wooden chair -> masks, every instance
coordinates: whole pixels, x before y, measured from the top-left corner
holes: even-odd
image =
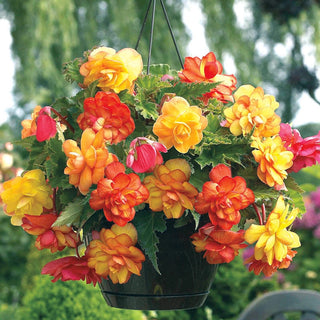
[[[300,320],[320,320],[320,293],[312,290],[283,290],[281,291],[276,291],[265,294],[259,297],[249,304],[246,308],[240,315],[238,320],[265,320],[269,319],[276,320],[287,320],[285,313],[296,313],[300,314]],[[295,317],[294,319],[299,319]]]

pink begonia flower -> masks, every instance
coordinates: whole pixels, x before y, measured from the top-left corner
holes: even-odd
[[[51,118],[51,107],[46,107],[42,108],[39,113],[39,115],[37,119],[37,124],[36,137],[39,142],[43,141],[48,140],[56,135],[57,130],[56,126],[56,122],[55,120]]]
[[[306,139],[302,138],[298,130],[296,129],[292,129],[290,125],[288,124],[281,123],[279,135],[285,144],[285,148],[290,151],[294,154],[293,163],[292,167],[287,172],[299,172],[302,168],[311,166],[316,164],[317,162],[320,163],[320,130],[317,135],[305,138]]]
[[[88,267],[88,259],[86,255],[80,258],[73,256],[68,256],[55,260],[51,261],[44,266],[40,274],[47,274],[55,277],[50,281],[55,282],[60,279],[61,281],[78,280],[86,280],[87,284],[91,283],[95,286],[97,282],[101,283],[101,278],[96,274],[94,269]]]
[[[174,80],[174,77],[168,74],[166,74],[161,77],[161,81]]]
[[[163,159],[160,152],[167,152],[166,147],[162,144],[158,142],[142,137],[138,137],[132,141],[130,145],[130,149],[127,158],[126,165],[130,168],[137,173],[141,173],[148,172],[152,171],[156,165],[163,163]]]

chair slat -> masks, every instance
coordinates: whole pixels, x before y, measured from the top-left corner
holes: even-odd
[[[286,312],[302,312],[302,320],[315,320],[320,319],[314,316],[320,317],[320,293],[316,291],[299,289],[301,290],[286,290],[270,292],[254,300],[239,316],[238,320],[266,320],[277,315],[278,317]],[[278,320],[287,318],[272,318]]]
[[[301,317],[301,320],[319,320],[320,318],[320,317],[319,317],[315,314],[311,312],[304,312]]]

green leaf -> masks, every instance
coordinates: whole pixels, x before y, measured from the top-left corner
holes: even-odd
[[[70,225],[78,222],[82,214],[83,210],[82,199],[77,197],[74,201],[67,205],[67,206],[61,213],[53,225],[53,226],[57,226]]]
[[[199,164],[201,168],[203,168],[208,165],[213,167],[221,163],[226,165],[230,162],[237,163],[241,165],[242,164],[241,159],[243,155],[243,150],[240,146],[230,145],[215,145],[217,146],[212,145],[210,148],[202,150],[201,155],[195,161]]]
[[[149,102],[146,100],[141,96],[139,100],[140,100],[135,106],[136,110],[146,119],[153,118],[151,119],[156,120],[158,117],[159,116],[157,104],[150,102]]]
[[[50,157],[45,161],[44,165],[46,170],[47,176],[49,178],[51,187],[55,188],[58,187],[63,189],[67,189],[71,188],[71,186],[68,181],[69,181],[69,177],[63,173],[66,166],[67,158],[65,154],[62,149],[62,142],[57,139],[50,139],[47,143],[47,149],[50,155]]]
[[[135,84],[137,85],[137,91],[142,91],[149,95],[150,94],[156,93],[160,88],[162,88],[170,86],[170,84],[169,83],[165,81],[161,81],[161,77],[151,74],[147,75],[143,75],[141,76],[137,79]]]
[[[299,208],[299,212],[298,216],[301,217],[306,211],[304,200],[302,195],[304,192],[291,176],[288,176],[287,180],[286,178],[285,184],[288,190],[287,192],[290,198],[291,203],[294,207]]]
[[[167,64],[154,64],[150,65],[150,70],[149,68],[150,74],[161,76],[170,73],[170,66]],[[144,66],[145,71],[146,70],[146,66]]]
[[[83,76],[79,73],[80,66],[83,62],[82,59],[78,58],[75,59],[75,60],[68,62],[63,65],[63,73],[66,81],[70,83],[76,82],[78,83],[82,83],[83,79]]]
[[[252,188],[253,193],[254,191],[255,198],[255,202],[260,202],[262,203],[266,201],[277,199],[279,196],[279,192],[277,191],[273,188],[271,188],[265,184],[259,183],[257,183],[254,188]]]
[[[205,93],[209,92],[212,89],[216,87],[218,83],[204,83],[206,82],[198,83],[191,83],[177,82],[175,85],[169,88],[165,88],[163,91],[162,96],[166,93],[175,93],[177,96],[181,96],[188,100],[200,97]]]
[[[136,213],[133,223],[137,229],[138,235],[138,240],[141,247],[148,256],[154,267],[157,272],[161,274],[158,266],[157,257],[159,239],[156,232],[164,232],[166,229],[166,223],[164,219],[164,214],[161,212],[153,212],[150,210],[143,210]]]
[[[211,113],[210,112],[207,116],[208,124],[205,130],[204,129],[204,133],[209,133],[213,134],[214,133],[219,129],[221,128],[220,123],[220,122],[217,116],[215,116]]]
[[[15,141],[11,142],[15,145],[20,146],[28,150],[30,150],[34,143],[37,143],[36,137],[37,136],[33,135],[20,140]]]
[[[195,211],[193,210],[191,211],[190,211],[194,220],[195,224],[195,229],[197,229],[199,225],[201,215]]]
[[[121,102],[126,104],[129,105],[135,105],[136,101],[133,95],[128,92],[128,90],[125,90],[121,91],[118,95],[119,97]]]

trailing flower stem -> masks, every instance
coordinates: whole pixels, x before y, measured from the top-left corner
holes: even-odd
[[[70,123],[57,111],[53,108],[51,108],[51,111],[57,115],[62,123],[66,125],[73,133],[74,131],[74,129]]]

